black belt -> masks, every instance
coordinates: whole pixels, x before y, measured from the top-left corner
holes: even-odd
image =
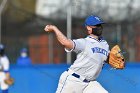
[[[71,75],[77,78],[80,78],[80,75],[79,75],[75,73],[74,73]],[[89,81],[86,79],[85,79],[82,81],[86,83],[91,82]],[[67,71],[68,71],[68,70],[67,69]]]

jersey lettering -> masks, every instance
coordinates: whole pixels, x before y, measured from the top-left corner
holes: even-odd
[[[108,52],[104,49],[97,47],[93,47],[95,48],[91,48],[94,54],[95,53],[100,53],[104,55],[108,56]]]

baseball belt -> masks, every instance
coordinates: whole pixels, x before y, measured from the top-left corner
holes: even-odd
[[[81,76],[73,72],[72,70],[68,69],[66,71],[73,76],[81,80],[86,83],[91,82]]]

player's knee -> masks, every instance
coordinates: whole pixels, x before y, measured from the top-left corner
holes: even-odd
[[[109,93],[106,89],[102,88],[104,89],[100,90],[100,93]]]
[[[109,93],[106,89],[103,93]]]

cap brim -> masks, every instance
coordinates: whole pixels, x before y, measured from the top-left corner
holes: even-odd
[[[99,23],[94,25],[91,25],[83,24],[83,26],[95,26],[101,24],[107,24],[104,22]]]

